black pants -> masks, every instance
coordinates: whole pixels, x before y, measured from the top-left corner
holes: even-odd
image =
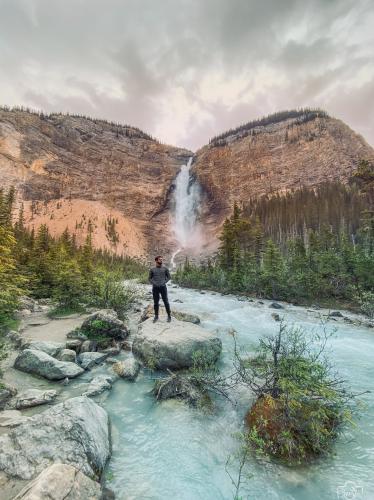
[[[155,316],[159,317],[158,316],[159,312],[159,307],[160,293],[168,316],[170,316],[170,307],[168,299],[167,291],[167,287],[168,286],[164,285],[162,286],[153,286],[152,290],[154,303],[154,310]]]

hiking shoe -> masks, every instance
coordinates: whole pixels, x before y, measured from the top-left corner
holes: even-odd
[[[156,323],[158,320],[159,319],[158,316],[155,316],[153,320],[153,323]]]
[[[167,322],[171,322],[171,316],[169,316],[168,315]]]

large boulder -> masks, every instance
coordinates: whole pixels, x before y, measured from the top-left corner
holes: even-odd
[[[81,332],[87,336],[89,340],[94,340],[99,348],[107,347],[114,340],[123,340],[128,336],[129,332],[124,322],[119,319],[117,314],[114,310],[108,309],[102,309],[91,314],[87,317],[80,328]]]
[[[13,500],[100,500],[102,497],[100,484],[88,477],[75,467],[65,464],[57,463],[50,466],[44,470],[17,495]]]
[[[22,345],[23,349],[27,349],[38,350],[44,352],[49,355],[53,357],[58,357],[61,352],[65,349],[65,344],[60,342],[40,341],[35,340],[33,341],[27,341]]]
[[[99,479],[110,455],[110,445],[109,422],[108,416],[104,409],[87,397],[75,397],[52,407],[44,412],[29,418],[25,422],[10,430],[8,434],[0,435],[0,470],[9,476],[27,480],[31,479],[55,462],[63,463],[72,465],[93,479]]]
[[[154,368],[161,369],[174,368],[172,369],[187,368],[193,366],[195,360],[197,355],[204,355],[210,362],[214,362],[219,358],[222,348],[221,340],[215,335],[194,324],[182,321],[174,320],[170,323],[160,321],[154,324],[150,318],[139,325],[138,332],[133,341],[133,353],[141,358],[147,366]]]
[[[16,397],[12,399],[9,406],[18,410],[32,407],[36,406],[50,403],[56,399],[58,393],[54,390],[48,390],[44,391],[37,389],[28,389],[24,391],[19,393],[18,393]]]
[[[14,366],[17,369],[24,372],[41,376],[49,380],[61,380],[67,378],[74,378],[84,372],[84,369],[74,363],[70,362],[59,361],[46,353],[42,351],[26,349],[19,353],[15,361]]]

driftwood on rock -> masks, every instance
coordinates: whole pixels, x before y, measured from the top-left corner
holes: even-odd
[[[163,400],[175,398],[183,400],[192,406],[201,406],[210,402],[210,398],[207,392],[201,388],[199,386],[193,379],[186,374],[175,374],[169,371],[170,376],[166,378],[156,380],[154,387],[152,391],[157,400]]]

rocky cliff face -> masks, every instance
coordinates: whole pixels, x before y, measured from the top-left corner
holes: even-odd
[[[77,234],[78,241],[82,242],[86,236],[88,227],[92,226],[94,246],[107,248],[118,253],[126,252],[131,255],[147,255],[149,251],[166,251],[170,245],[168,202],[171,184],[181,166],[193,154],[186,150],[163,145],[135,128],[119,126],[102,121],[64,115],[42,116],[28,112],[0,110],[0,173],[3,186],[16,186],[20,200],[24,201],[27,224],[37,227],[42,223],[47,223],[54,234],[60,234],[66,227]]]
[[[299,118],[291,118],[275,123],[254,126],[249,129],[228,134],[197,151],[194,158],[193,171],[206,194],[205,221],[214,230],[219,227],[225,217],[231,213],[234,202],[240,203],[265,194],[281,192],[296,188],[302,185],[313,186],[328,180],[339,180],[345,183],[356,169],[361,158],[374,161],[374,151],[363,138],[354,132],[342,121],[325,116],[318,116],[305,121]]]
[[[177,248],[170,227],[170,213],[173,184],[181,165],[193,154],[187,150],[161,144],[137,129],[129,126],[120,126],[103,121],[57,114],[45,116],[23,111],[0,110],[0,175],[2,186],[14,185],[17,189],[19,200],[24,202],[27,225],[37,227],[42,223],[47,223],[53,234],[59,234],[67,227],[82,242],[91,226],[95,246],[130,255],[148,256],[150,252],[170,253]],[[194,156],[192,174],[202,187],[203,201],[201,220],[204,226],[205,252],[210,251],[216,244],[216,235],[225,217],[230,214],[235,201],[239,203],[266,193],[285,191],[303,185],[313,186],[327,180],[348,180],[362,158],[374,162],[374,150],[364,140],[341,121],[319,114],[307,117],[278,114],[276,119],[261,120],[223,135],[198,151]]]

